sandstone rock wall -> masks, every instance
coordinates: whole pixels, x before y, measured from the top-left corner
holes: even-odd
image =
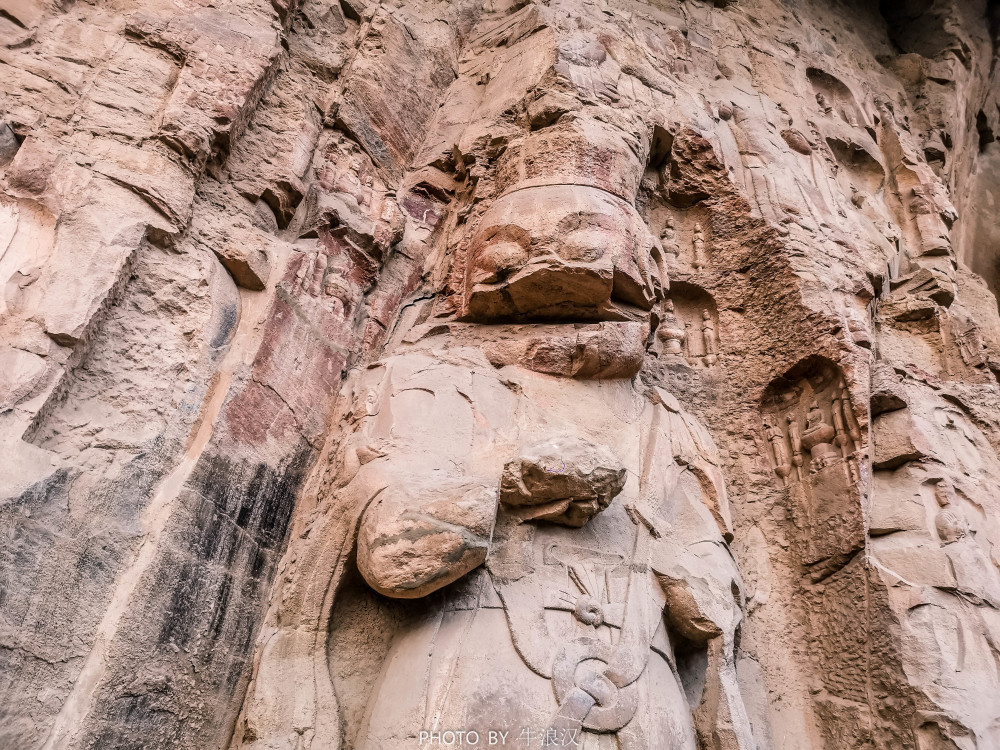
[[[1000,228],[1000,6],[986,0],[783,2],[776,0],[435,0],[55,2],[0,0],[0,748],[390,748],[419,746],[419,731],[507,728],[510,746],[536,746],[518,732],[551,730],[592,747],[1000,749]]]

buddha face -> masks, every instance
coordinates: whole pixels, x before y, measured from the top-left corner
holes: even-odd
[[[642,318],[652,307],[655,269],[649,258],[654,239],[633,205],[599,188],[577,185],[543,185],[516,189],[496,200],[484,214],[471,239],[466,280],[465,319],[494,323],[506,320],[632,320]]]

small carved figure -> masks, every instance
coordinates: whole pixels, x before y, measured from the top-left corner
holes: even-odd
[[[943,479],[938,479],[935,485],[935,498],[939,506],[943,508],[950,505],[954,496],[954,491],[951,484]]]
[[[949,544],[957,541],[969,534],[969,526],[967,521],[962,514],[949,506],[939,511],[936,516],[935,523],[935,527],[942,544]]]
[[[681,322],[675,314],[673,300],[666,300],[663,307],[663,319],[657,331],[658,337],[663,344],[665,353],[673,355],[681,355],[686,332]]]
[[[853,412],[846,394],[846,389],[842,389],[839,395],[834,397],[832,405],[832,415],[834,423],[835,434],[834,443],[839,447],[844,458],[847,463],[851,482],[858,480],[857,470],[852,459],[856,444],[847,425],[848,419],[853,417]]]
[[[785,434],[780,427],[771,425],[769,421],[765,420],[765,431],[768,439],[772,446],[775,462],[775,473],[786,483],[793,467],[791,457],[789,451]]]
[[[806,428],[802,435],[802,443],[811,455],[811,471],[819,471],[838,457],[838,452],[832,443],[836,433],[834,428],[826,421],[822,411],[815,400],[810,406],[806,421]]]
[[[834,424],[835,435],[834,442],[841,450],[845,459],[850,451],[848,436],[845,426],[844,414],[842,408],[842,399],[837,395],[833,400],[832,416]]]
[[[717,360],[717,349],[714,324],[712,320],[711,313],[707,310],[703,310],[702,334],[704,345],[704,359],[706,366],[711,366],[715,364]]]
[[[667,216],[665,220],[665,224],[660,235],[661,240],[665,243],[674,239],[675,233],[671,217]]]
[[[350,315],[353,308],[355,296],[349,285],[339,274],[327,273],[323,288],[324,297],[330,298],[335,313],[342,318],[346,319]]]
[[[321,295],[323,290],[323,284],[329,257],[324,253],[320,252],[316,256],[310,287],[310,294],[317,297]]]
[[[825,96],[822,92],[817,92],[816,96],[816,100],[819,105],[825,114],[829,114],[833,108],[829,103]]]
[[[7,281],[3,290],[4,298],[8,311],[15,313],[21,312],[24,307],[25,290],[37,281],[42,276],[42,267],[31,265],[22,268],[14,273]]]
[[[794,415],[789,415],[787,418],[788,429],[792,447],[792,462],[796,470],[797,479],[801,481],[802,477],[801,468],[804,462],[803,458],[801,430],[798,421]]]
[[[703,230],[700,223],[696,223],[693,232],[693,267],[697,270],[701,268],[705,265],[705,243]]]
[[[850,395],[845,382],[841,379],[840,386],[840,396],[843,406],[843,411],[848,433],[856,446],[859,444],[861,435],[860,428],[851,405]]]
[[[687,359],[688,364],[693,365],[697,364],[697,358],[694,349],[694,342],[691,322],[684,323],[685,329],[683,344],[684,353]]]
[[[985,349],[985,345],[978,326],[970,323],[966,329],[956,334],[956,341],[962,358],[965,363],[972,367],[982,367],[986,364]]]
[[[328,262],[327,254],[316,250],[303,257],[298,269],[293,287],[294,291],[301,292],[310,296],[317,297],[322,295],[324,288],[324,279]]]
[[[672,219],[668,216],[666,219],[664,227],[661,232],[660,238],[664,253],[669,256],[670,260],[677,261],[679,254],[676,238],[676,232],[673,225]]]

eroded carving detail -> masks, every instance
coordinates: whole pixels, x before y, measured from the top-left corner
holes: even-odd
[[[812,564],[828,558],[849,554],[859,546],[863,539],[860,490],[861,432],[844,379],[838,369],[820,358],[805,361],[770,386],[763,405],[766,444],[770,445],[772,465],[781,482],[789,489],[794,504],[800,503],[804,521],[809,530],[804,562]]]
[[[686,364],[691,367],[713,368],[719,362],[719,340],[717,330],[717,315],[713,298],[701,288],[679,281],[672,289],[669,298],[662,303],[656,337],[659,343],[658,353],[669,361]]]

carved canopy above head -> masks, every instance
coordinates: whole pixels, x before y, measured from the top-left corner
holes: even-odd
[[[631,204],[635,199],[649,153],[648,137],[631,134],[607,123],[588,118],[575,118],[542,130],[531,132],[509,146],[501,158],[497,173],[498,194],[503,194],[529,187],[556,185],[574,185],[594,187],[612,194]]]

